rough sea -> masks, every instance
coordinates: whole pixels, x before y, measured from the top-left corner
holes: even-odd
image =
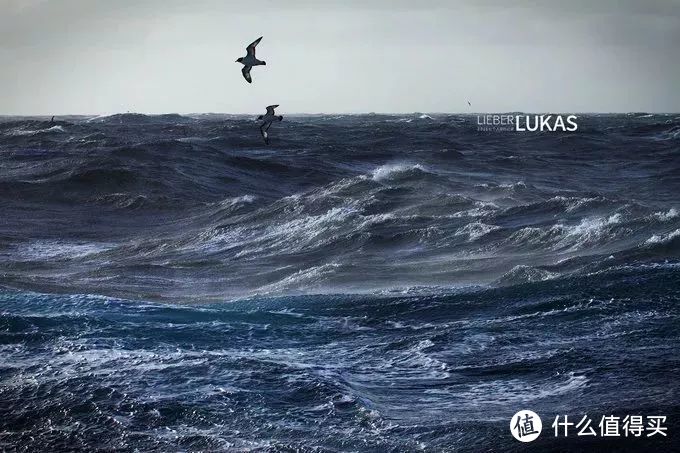
[[[7,451],[528,451],[583,449],[675,450],[680,442],[680,114],[578,115],[578,132],[479,132],[475,115],[289,115],[269,130],[271,146],[264,146],[253,117],[208,114],[190,116],[125,114],[102,117],[0,118],[0,450]],[[555,437],[551,425],[558,414],[576,422],[588,414],[597,433],[602,415],[666,415],[667,436],[631,438]],[[523,408],[540,414],[544,432],[532,444],[519,443],[510,434],[510,418]]]

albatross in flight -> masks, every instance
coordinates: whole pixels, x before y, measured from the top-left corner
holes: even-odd
[[[256,45],[262,40],[262,36],[247,46],[247,56],[239,58],[235,61],[244,65],[242,71],[243,76],[248,83],[252,83],[252,79],[250,73],[253,66],[266,65],[265,61],[258,60],[255,55]]]
[[[275,109],[280,105],[271,105],[266,107],[266,114],[258,116],[257,120],[264,121],[260,127],[260,131],[265,142],[265,144],[269,145],[269,140],[267,132],[273,121],[281,121],[284,117],[281,115],[275,115]]]

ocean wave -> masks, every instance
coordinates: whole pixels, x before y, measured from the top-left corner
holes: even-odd
[[[657,234],[650,237],[644,244],[650,245],[663,244],[668,244],[676,239],[680,238],[680,228],[666,234],[657,235]]]
[[[70,260],[77,259],[96,254],[111,248],[111,244],[106,244],[75,242],[67,242],[55,240],[38,240],[17,246],[15,250],[18,257],[24,261],[35,261]]]
[[[5,135],[14,136],[32,136],[40,134],[55,133],[62,133],[66,130],[60,125],[56,125],[54,126],[42,129],[33,130],[27,129],[14,129],[4,133]]]
[[[622,219],[619,213],[606,217],[583,218],[576,224],[557,223],[546,227],[525,227],[513,233],[508,239],[509,243],[522,244],[540,244],[549,245],[555,248],[568,248],[573,251],[596,244],[601,241],[611,241],[621,232],[616,230]]]
[[[677,218],[680,217],[680,213],[675,208],[671,208],[667,211],[654,212],[653,217],[658,220],[663,222],[667,222]]]
[[[498,279],[495,283],[498,285],[512,285],[537,282],[557,278],[558,274],[542,269],[525,265],[517,265]]]
[[[429,172],[425,167],[419,164],[414,164],[396,163],[394,164],[386,164],[375,169],[372,173],[373,180],[378,181],[386,181],[396,177],[415,175]]]
[[[461,398],[467,399],[473,402],[488,401],[507,404],[534,404],[542,399],[552,398],[556,396],[568,394],[572,395],[583,392],[589,383],[587,378],[582,374],[572,372],[567,375],[550,381],[527,388],[526,382],[520,379],[500,380],[490,383],[474,385],[460,395]]]
[[[138,195],[123,193],[112,193],[93,198],[90,202],[98,204],[112,205],[119,208],[126,209],[141,209],[148,201],[148,197],[143,195]]]
[[[573,275],[554,281],[429,293],[418,290],[404,294],[363,295],[345,294],[246,298],[225,303],[175,304],[77,294],[65,295],[0,290],[1,352],[3,356],[3,442],[49,452],[75,445],[82,449],[197,450],[271,449],[360,450],[512,450],[515,441],[507,434],[508,418],[522,404],[544,414],[560,406],[566,412],[585,413],[593,409],[591,401],[617,413],[667,403],[675,372],[667,363],[677,349],[677,291],[673,291],[679,267],[650,265],[637,267],[615,267],[601,273]],[[303,267],[295,278],[316,286],[334,262]],[[646,378],[644,387],[629,377],[638,375]],[[554,448],[565,448],[563,438]],[[285,287],[297,287],[292,278]],[[672,442],[660,446],[672,450]]]
[[[660,132],[657,136],[656,134],[655,138],[661,141],[665,141],[674,140],[680,139],[680,126],[675,126],[670,129]]]
[[[571,244],[571,246],[576,248],[591,244],[603,238],[610,239],[615,232],[614,228],[621,223],[622,217],[620,212],[604,218],[588,218],[581,220],[578,224],[570,226],[559,224],[553,227],[563,232],[561,243],[562,245]]]
[[[677,133],[680,126],[676,120],[671,120],[669,121],[656,121],[649,123],[630,126],[625,129],[625,132],[632,135],[645,137],[649,139],[662,140],[668,140],[677,138]]]
[[[468,235],[468,241],[475,241],[487,235],[492,232],[500,229],[501,228],[495,225],[490,225],[479,222],[472,222],[459,229],[455,233],[455,235]]]
[[[222,208],[231,208],[237,205],[248,204],[252,204],[258,199],[255,195],[246,194],[241,196],[230,198],[224,199],[217,204]]]
[[[569,213],[573,212],[578,211],[582,208],[586,208],[591,206],[596,203],[599,204],[605,204],[609,201],[602,197],[571,197],[557,196],[552,198],[547,201],[548,203],[553,202],[561,203],[564,207],[565,212]]]
[[[260,294],[279,294],[283,292],[296,292],[304,287],[304,291],[323,292],[323,285],[328,276],[336,273],[341,264],[335,263],[327,263],[322,265],[300,270],[291,274],[276,282],[261,287],[256,291]]]
[[[484,193],[494,194],[503,196],[510,195],[527,191],[527,184],[523,181],[519,181],[512,183],[484,183],[475,185],[475,189],[477,189]]]

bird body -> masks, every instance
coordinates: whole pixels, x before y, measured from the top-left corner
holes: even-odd
[[[258,116],[257,120],[263,121],[260,127],[261,134],[265,142],[265,144],[269,145],[268,130],[269,128],[274,121],[282,121],[283,117],[282,115],[275,115],[275,108],[280,105],[271,105],[266,107],[266,114]]]
[[[249,45],[246,49],[247,53],[245,57],[238,58],[236,61],[244,65],[242,69],[242,73],[244,78],[248,83],[252,83],[252,79],[250,73],[251,69],[255,66],[266,65],[265,61],[257,59],[255,50],[257,45],[262,39],[262,36]]]

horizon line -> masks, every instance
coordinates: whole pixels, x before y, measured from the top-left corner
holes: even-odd
[[[602,115],[644,114],[661,115],[680,115],[680,111],[676,112],[668,111],[646,111],[642,110],[636,111],[530,111],[512,110],[514,111],[475,112],[414,111],[403,112],[377,112],[373,111],[361,112],[291,112],[285,115],[290,116],[351,115],[410,115],[414,114],[451,115],[491,115],[514,114],[545,114]],[[137,115],[152,116],[175,115],[183,116],[206,115],[218,115],[245,116],[260,115],[261,112],[250,113],[210,112],[189,112],[185,113],[171,112],[160,113],[134,112],[126,111],[128,112],[120,112],[101,114],[75,113],[57,114],[0,114],[0,118],[16,117],[33,118],[37,118],[44,117],[48,118],[55,117],[88,117],[92,118],[101,117],[107,117],[117,115]]]

